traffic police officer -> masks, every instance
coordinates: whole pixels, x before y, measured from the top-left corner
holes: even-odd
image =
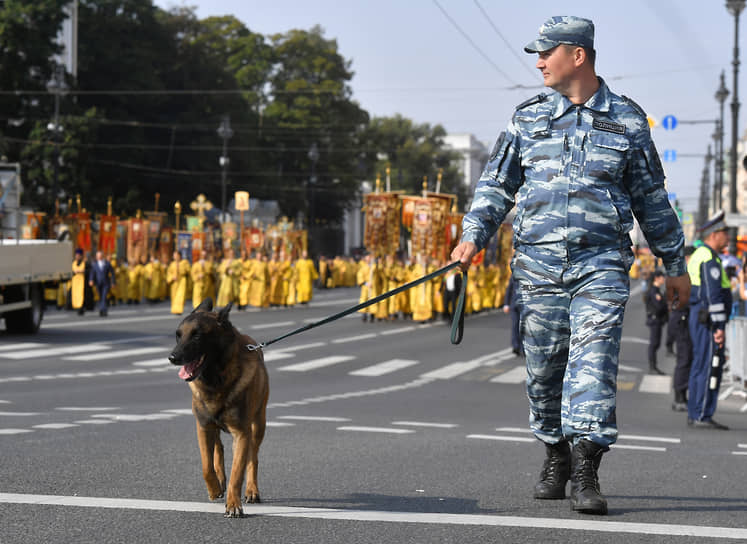
[[[728,244],[727,226],[724,221],[724,212],[721,211],[707,221],[698,231],[704,244],[694,251],[688,263],[688,270],[692,286],[690,300],[689,326],[693,347],[693,357],[689,381],[688,416],[688,425],[693,427],[724,430],[728,427],[712,419],[716,408],[724,361],[724,344],[725,326],[732,306],[731,285],[720,260],[719,255]]]
[[[515,204],[513,272],[518,284],[532,431],[545,445],[546,459],[533,495],[540,499],[564,499],[566,482],[571,479],[571,507],[580,512],[605,515],[608,505],[599,490],[597,470],[603,453],[616,441],[616,380],[624,309],[630,290],[628,271],[634,259],[629,234],[636,216],[653,252],[662,259],[667,273],[667,298],[686,300],[690,292],[683,253],[684,237],[677,217],[669,204],[662,167],[650,136],[646,115],[632,100],[614,94],[594,71],[594,26],[590,20],[567,16],[549,18],[539,30],[539,37],[524,48],[526,52],[540,54],[536,66],[542,72],[545,85],[558,92],[539,95],[519,105],[505,133],[496,143],[476,189],[470,211],[463,220],[463,237],[451,256],[467,268],[473,255],[487,243]]]

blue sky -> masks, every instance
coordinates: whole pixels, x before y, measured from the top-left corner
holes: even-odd
[[[722,69],[726,71],[726,87],[732,91],[732,63],[734,20],[721,0],[630,0],[623,2],[569,0],[520,2],[513,0],[188,0],[155,0],[162,9],[185,4],[197,7],[198,16],[233,14],[255,32],[269,34],[320,25],[328,38],[337,40],[339,52],[351,62],[355,75],[351,84],[355,98],[373,117],[401,114],[417,122],[443,125],[451,133],[471,132],[489,147],[509,120],[515,105],[541,91],[541,78],[534,66],[536,56],[523,53],[523,46],[534,38],[542,22],[552,15],[577,15],[592,19],[596,27],[597,71],[615,92],[631,97],[656,121],[673,114],[678,120],[716,120],[720,110],[714,96]],[[677,160],[664,163],[670,189],[688,212],[696,209],[707,144],[713,144],[714,124],[682,124],[669,131],[658,125],[652,132],[661,156],[665,150],[676,151]],[[739,86],[743,102],[747,67],[745,40],[747,13],[741,15],[740,36],[742,61]],[[731,129],[731,94],[725,103],[725,141],[728,150]],[[747,124],[747,106],[743,104],[740,111],[740,136]],[[537,88],[512,88],[518,84]]]

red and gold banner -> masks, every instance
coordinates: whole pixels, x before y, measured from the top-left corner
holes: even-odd
[[[249,254],[250,253],[263,247],[265,238],[262,230],[257,225],[244,229],[243,239],[245,248]]]
[[[396,253],[399,248],[400,224],[400,195],[394,191],[385,193],[372,193],[364,195],[365,213],[364,245],[369,252],[377,256],[390,255]]]
[[[191,262],[196,262],[200,260],[202,251],[206,248],[206,236],[205,232],[201,231],[192,231],[192,257]]]
[[[77,214],[77,220],[76,247],[83,249],[86,252],[90,252],[92,248],[91,231],[91,222],[90,215],[87,211],[83,210]]]
[[[447,227],[450,221],[449,210],[453,195],[438,193],[428,193],[421,197],[408,197],[406,204],[412,203],[411,245],[413,255],[426,255],[443,260],[447,258],[450,248],[451,240],[447,240]]]
[[[98,249],[104,252],[108,256],[114,254],[116,250],[117,226],[118,217],[110,215],[101,215],[99,222],[99,232]]]
[[[21,239],[38,239],[41,231],[41,226],[43,219],[46,214],[43,212],[23,211],[26,216],[26,221],[21,230]]]

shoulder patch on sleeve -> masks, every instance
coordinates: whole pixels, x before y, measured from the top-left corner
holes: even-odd
[[[621,95],[622,99],[631,106],[641,115],[645,118],[647,115],[641,106],[639,105],[634,101],[628,97],[624,95]]]
[[[497,156],[499,152],[501,146],[506,136],[505,131],[502,131],[496,141],[494,146],[490,154],[489,161],[493,162]]]
[[[710,267],[709,272],[710,275],[713,280],[719,280],[721,277],[721,271],[719,267],[717,266],[714,266]]]
[[[548,97],[545,93],[539,93],[539,94],[517,105],[515,109],[519,110],[531,105],[542,102]]]

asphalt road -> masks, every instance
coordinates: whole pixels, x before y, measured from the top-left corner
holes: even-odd
[[[607,517],[588,517],[571,512],[567,501],[536,501],[530,497],[545,452],[528,431],[523,362],[510,352],[508,316],[496,311],[468,316],[463,344],[451,346],[448,326],[441,322],[422,325],[406,321],[363,323],[356,314],[274,344],[265,350],[271,388],[267,433],[260,452],[259,483],[263,504],[245,506],[243,519],[224,519],[222,502],[209,502],[201,472],[189,391],[167,359],[180,317],[169,315],[167,304],[114,307],[106,318],[50,310],[36,336],[12,336],[0,331],[0,543],[35,542],[307,542],[705,542],[747,538],[747,500],[743,484],[747,458],[747,423],[743,396],[731,395],[719,402],[718,419],[732,428],[726,432],[687,429],[684,414],[671,411],[670,379],[646,375],[646,331],[639,291],[635,291],[627,310],[618,384],[619,443],[601,461],[600,480],[611,509]],[[318,291],[309,307],[231,312],[232,323],[262,342],[357,303],[356,290]],[[674,360],[661,354],[661,367],[671,375]],[[229,453],[231,437],[222,435]]]

